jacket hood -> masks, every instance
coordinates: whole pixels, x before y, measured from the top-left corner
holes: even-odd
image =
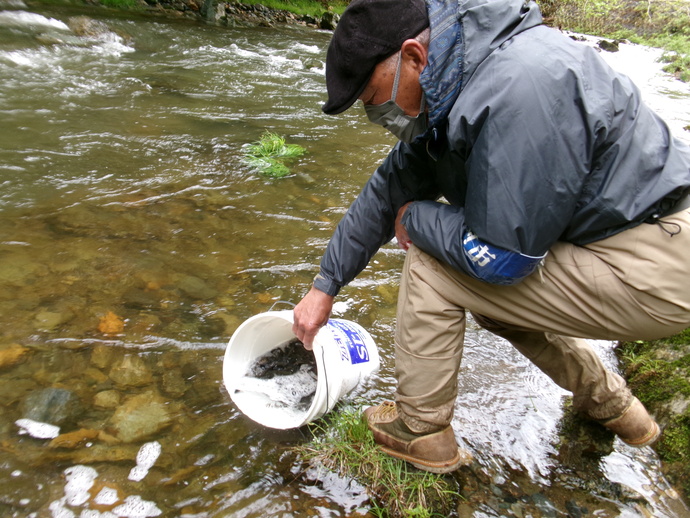
[[[428,64],[420,77],[420,84],[424,90],[429,109],[429,118],[430,126],[437,126],[444,121],[463,87],[471,78],[477,68],[492,52],[509,39],[523,31],[542,23],[541,11],[533,0],[463,0],[447,2],[440,0],[426,0],[431,29]]]
[[[469,0],[461,3],[461,23],[465,37],[465,48],[463,82],[467,82],[481,62],[498,47],[517,34],[542,23],[542,15],[535,1],[519,0]]]

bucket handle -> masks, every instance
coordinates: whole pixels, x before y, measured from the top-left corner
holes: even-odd
[[[277,304],[286,304],[290,306],[294,309],[296,306],[297,305],[289,301],[281,300],[276,300],[269,310],[270,311],[272,311]]]

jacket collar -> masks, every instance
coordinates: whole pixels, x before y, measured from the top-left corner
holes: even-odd
[[[462,29],[459,19],[459,5],[458,1],[426,0],[430,26],[430,38],[427,65],[420,76],[420,84],[424,90],[429,109],[429,126],[434,127],[444,123],[461,90],[463,69],[463,49]]]

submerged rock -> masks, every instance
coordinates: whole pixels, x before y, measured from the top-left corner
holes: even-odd
[[[45,331],[43,332],[51,331],[60,326],[72,320],[75,316],[70,310],[57,311],[43,310],[36,314],[34,322],[35,328],[39,331]]]
[[[143,360],[138,356],[134,354],[129,354],[121,358],[123,359],[114,365],[109,374],[110,379],[117,385],[121,387],[134,387],[147,385],[153,382],[153,374]]]
[[[98,393],[94,395],[93,404],[95,408],[104,409],[113,409],[118,407],[120,403],[121,399],[120,393],[115,390],[105,390]]]
[[[141,441],[156,434],[172,424],[172,417],[166,400],[154,392],[148,392],[134,396],[123,403],[116,411],[111,418],[108,428],[114,436],[126,443]]]
[[[193,299],[205,300],[214,298],[218,295],[218,291],[208,286],[208,285],[205,281],[197,277],[189,275],[185,275],[178,280],[177,287],[187,296]]]
[[[7,367],[10,367],[20,362],[26,355],[29,351],[29,349],[18,344],[12,344],[8,346],[0,349],[0,369]]]
[[[79,398],[70,390],[58,388],[47,388],[42,390],[34,391],[25,398],[22,404],[22,418],[59,426],[75,419],[82,413],[84,409]]]

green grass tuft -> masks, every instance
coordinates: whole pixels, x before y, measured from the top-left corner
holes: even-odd
[[[104,6],[109,7],[121,9],[135,9],[142,8],[142,4],[137,0],[100,0],[100,4]]]
[[[332,2],[321,2],[313,0],[242,0],[242,3],[250,5],[260,4],[272,9],[285,10],[299,15],[320,16],[327,10],[331,10],[338,14],[342,14],[350,1],[344,0],[336,0]]]
[[[278,178],[284,177],[290,175],[290,170],[284,162],[289,159],[298,157],[305,153],[305,149],[299,145],[293,144],[287,144],[283,136],[267,131],[266,131],[257,142],[245,146],[245,153],[243,161],[252,168],[267,176]]]
[[[377,447],[359,409],[345,408],[332,413],[329,418],[311,426],[314,437],[311,443],[297,447],[298,454],[305,460],[324,467],[343,476],[351,477],[368,489],[371,500],[370,515],[380,518],[389,517],[421,518],[446,517],[456,508],[460,496],[457,490],[457,484],[451,475],[438,475],[418,470],[401,460],[388,456]]]

